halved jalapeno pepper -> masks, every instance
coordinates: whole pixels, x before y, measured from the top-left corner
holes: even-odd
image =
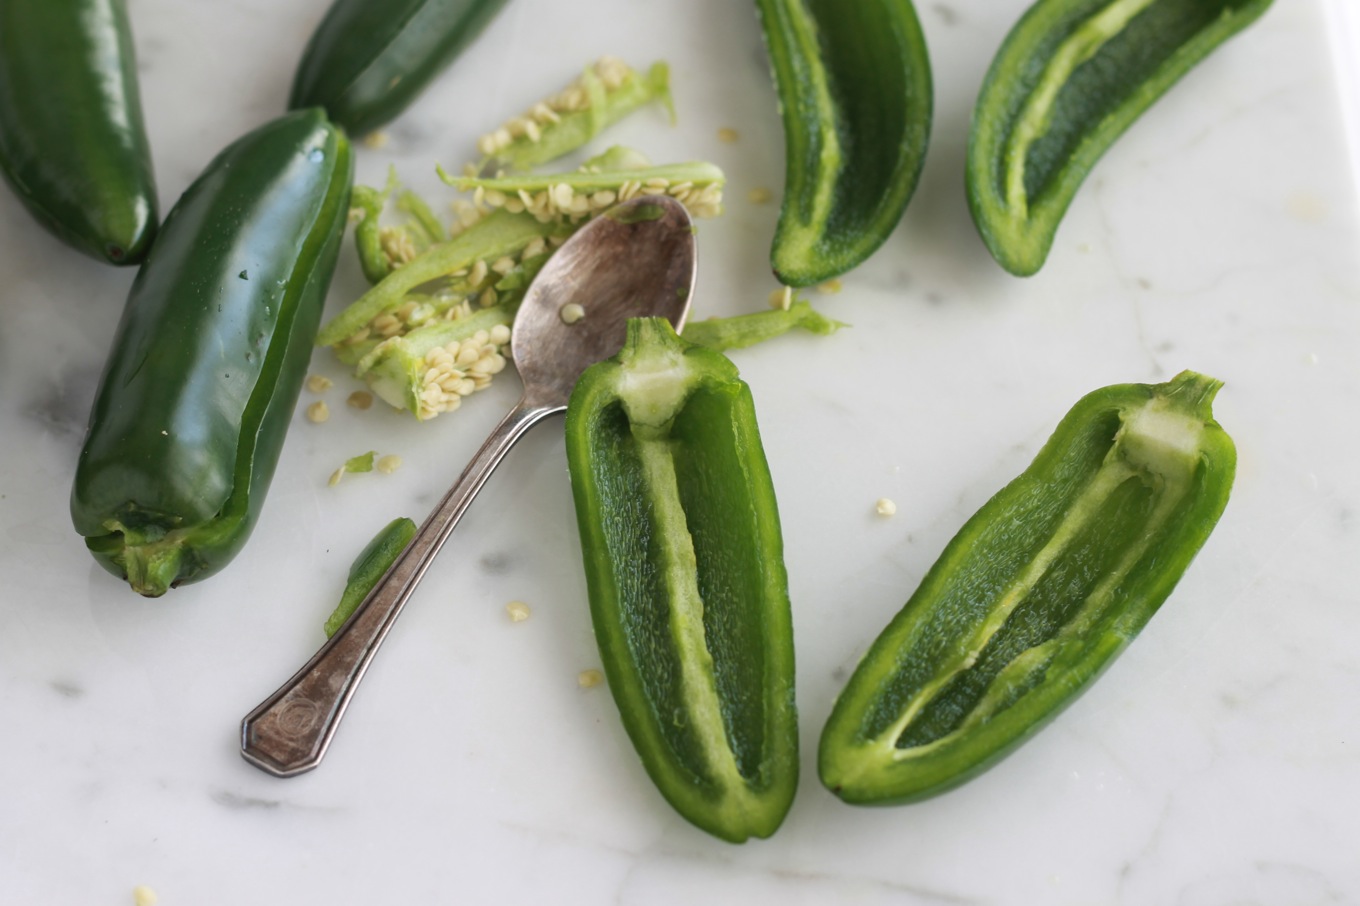
[[[776,276],[787,285],[806,286],[827,281],[860,264],[886,240],[900,220],[920,176],[929,136],[933,104],[931,74],[923,34],[911,0],[757,0],[784,125],[787,163],[785,191],[770,260]]]
[[[1012,29],[992,62],[975,106],[966,163],[967,195],[973,218],[990,252],[1005,269],[1021,277],[1036,273],[1045,261],[1061,219],[1088,172],[1119,135],[1196,63],[1263,13],[1272,0],[1038,0]]]
[[[628,733],[655,785],[681,815],[706,831],[731,842],[771,835],[784,819],[797,786],[798,764],[791,619],[776,502],[759,435],[749,388],[722,354],[682,341],[662,318],[630,321],[626,345],[616,358],[585,371],[567,410],[567,450],[595,631],[608,681]]]
[[[839,698],[821,737],[819,765],[822,782],[846,802],[865,804],[913,801],[950,789],[986,769],[1040,729],[1079,694],[1128,645],[1163,603],[1211,532],[1227,502],[1235,470],[1235,447],[1212,417],[1210,406],[1220,382],[1186,371],[1168,383],[1116,385],[1089,394],[1074,407],[1028,469],[984,505],[953,538],[911,599],[872,645]]]

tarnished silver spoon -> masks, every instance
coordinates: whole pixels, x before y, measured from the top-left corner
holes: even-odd
[[[493,432],[385,576],[333,637],[285,684],[244,718],[241,729],[242,754],[250,763],[280,778],[303,773],[317,766],[323,758],[347,706],[377,650],[435,556],[493,470],[518,439],[543,418],[564,411],[576,380],[588,366],[621,350],[629,317],[664,316],[679,329],[687,311],[695,278],[696,254],[692,223],[684,207],[669,197],[644,196],[619,204],[578,230],[549,260],[528,289],[512,327],[511,354],[525,388],[521,399]]]

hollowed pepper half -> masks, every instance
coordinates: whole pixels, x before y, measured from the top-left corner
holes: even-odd
[[[43,0],[0,3],[0,169],[21,201],[44,227],[73,247],[100,260],[122,265],[141,262],[157,228],[157,201],[150,151],[142,117],[133,42],[123,0]]]
[[[911,0],[757,0],[784,127],[787,165],[784,197],[771,251],[771,263],[776,276],[787,285],[806,286],[827,281],[857,266],[884,243],[900,220],[920,176],[929,136],[933,106],[931,73],[923,34]]]
[[[155,597],[175,585],[204,578],[224,567],[244,544],[262,507],[305,374],[347,215],[352,159],[347,138],[316,109],[286,115],[249,133],[222,151],[176,203],[134,282],[96,396],[73,487],[70,507],[74,524],[98,562],[142,594]]]
[[[966,161],[967,198],[978,230],[992,255],[1007,271],[1023,277],[1037,272],[1045,261],[1062,218],[1086,175],[1113,142],[1150,106],[1199,61],[1262,14],[1272,0],[1038,0],[1011,30],[990,66],[975,106]]]
[[[848,803],[869,804],[913,801],[947,790],[982,772],[1031,736],[1075,698],[1129,644],[1166,599],[1214,527],[1227,502],[1235,470],[1234,444],[1213,419],[1209,406],[1221,383],[1186,371],[1167,383],[1115,385],[1087,394],[1063,420],[1030,467],[982,507],[953,538],[910,600],[868,650],[836,704],[820,739],[819,766],[822,782]]]
[[[594,628],[606,675],[625,727],[649,775],[672,806],[693,824],[729,842],[768,836],[779,827],[792,801],[798,774],[792,630],[776,500],[759,436],[750,390],[724,355],[681,340],[664,319],[630,321],[626,344],[616,359],[592,367],[580,379],[567,410],[567,449]]]
[[[355,136],[365,135],[396,118],[448,66],[478,37],[508,0],[335,0],[309,41],[295,75],[289,102],[290,110],[322,106],[333,121]]]

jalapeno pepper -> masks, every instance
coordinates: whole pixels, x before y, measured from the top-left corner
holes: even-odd
[[[1163,603],[1211,532],[1227,502],[1235,468],[1234,444],[1213,419],[1210,406],[1220,382],[1186,371],[1168,383],[1116,385],[1089,394],[1074,407],[1028,469],[981,508],[954,537],[907,604],[869,649],[837,702],[821,738],[819,764],[822,782],[848,803],[884,803],[918,800],[950,788],[985,770],[1041,728],[1080,693],[1133,639]]]
[[[180,583],[205,578],[225,566],[246,541],[260,511],[305,374],[347,214],[352,161],[346,137],[314,109],[284,116],[242,137],[217,156],[172,209],[151,252],[135,280],[100,383],[75,478],[71,504],[73,523],[102,567],[126,577],[136,591],[153,597]]]
[[[1113,142],[1183,75],[1221,43],[1260,17],[1272,0],[1038,0],[1011,30],[987,72],[974,111],[966,163],[967,195],[973,218],[990,252],[1006,270],[1023,277],[1037,272],[1045,261],[1061,220],[1087,173]]]
[[[771,254],[772,269],[786,285],[805,286],[826,281],[857,266],[881,245],[897,225],[916,186],[924,160],[932,114],[932,79],[923,35],[911,0],[757,0],[784,125],[787,163],[785,191]]]
[[[150,151],[143,124],[132,38],[123,0],[45,0],[0,3],[0,169],[22,202],[43,226],[74,248],[115,265],[141,262],[157,226],[157,202]]]
[[[455,58],[472,43],[508,0],[336,0],[310,39],[296,73],[289,102],[290,110],[318,106],[325,108],[332,120],[354,135],[364,135],[396,118]]]
[[[658,790],[682,816],[706,831],[731,842],[773,834],[785,816],[796,788],[798,769],[792,630],[777,508],[749,390],[725,356],[680,340],[664,319],[630,321],[627,340],[617,358],[586,370],[570,400],[566,424],[567,454],[578,519],[592,618],[606,676],[628,733]]]

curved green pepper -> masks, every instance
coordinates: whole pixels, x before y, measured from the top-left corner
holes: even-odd
[[[784,819],[796,789],[798,771],[792,630],[777,508],[749,390],[725,356],[681,340],[663,318],[630,321],[624,350],[614,359],[589,368],[578,382],[567,411],[566,442],[594,627],[608,681],[628,733],[655,785],[682,817],[731,843],[772,834]]]
[[[787,285],[805,286],[827,281],[857,266],[881,245],[897,225],[916,186],[923,165],[932,116],[932,80],[924,38],[911,0],[757,0],[785,130],[787,166],[785,192],[770,259],[777,277]]]
[[[1088,172],[1112,143],[1153,103],[1200,60],[1263,13],[1272,0],[1038,0],[1011,30],[990,66],[974,110],[966,162],[967,197],[974,220],[990,252],[1006,270],[1021,277],[1036,273],[1045,261],[1063,215]]]
[[[153,249],[135,280],[99,386],[70,501],[74,525],[99,563],[144,595],[157,596],[176,584],[203,579],[225,566],[245,542],[263,503],[306,370],[347,215],[352,159],[347,139],[316,109],[284,116],[245,135],[216,157],[170,212]]]
[[[290,110],[316,106],[325,107],[331,119],[353,135],[367,134],[397,117],[483,30],[508,0],[336,0],[310,39],[296,73],[289,102]]]
[[[114,264],[140,263],[149,247],[157,226],[157,202],[150,151],[144,128],[130,27],[123,0],[45,0],[0,3],[0,169],[22,202],[42,225],[74,248]]]
[[[866,804],[912,801],[940,793],[982,772],[1031,736],[1075,698],[1128,645],[1166,599],[1214,527],[1228,500],[1236,462],[1233,443],[1212,418],[1210,404],[1221,383],[1186,371],[1168,383],[1117,385],[1091,393],[1074,406],[1029,468],[981,508],[954,537],[907,604],[869,649],[837,702],[821,737],[819,765],[822,782],[846,802]]]

